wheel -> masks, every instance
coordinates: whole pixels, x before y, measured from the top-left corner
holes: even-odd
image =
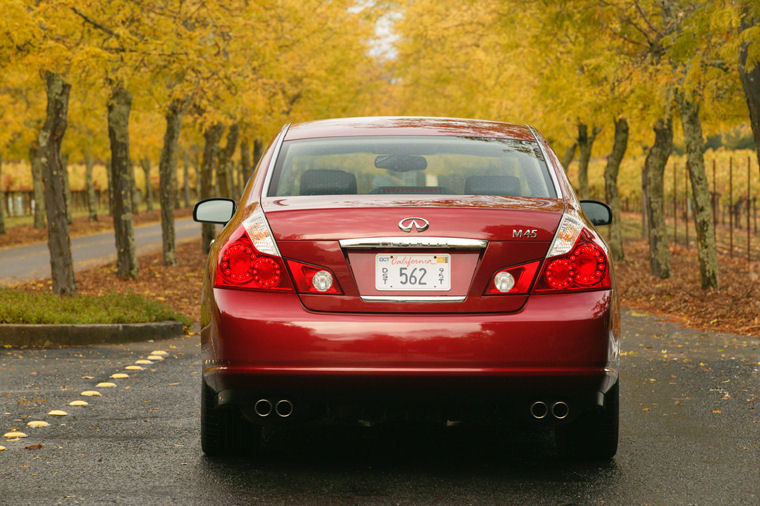
[[[201,446],[205,454],[209,456],[226,456],[251,454],[259,448],[261,437],[261,427],[249,423],[242,415],[236,406],[224,406],[220,407],[216,405],[216,393],[202,380],[201,405]]]
[[[567,458],[582,460],[609,460],[616,454],[618,443],[619,419],[619,380],[605,395],[605,403],[602,409],[588,414],[569,424],[557,428],[555,432],[557,446],[561,455]]]

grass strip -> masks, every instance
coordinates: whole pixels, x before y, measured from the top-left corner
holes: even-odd
[[[0,288],[0,323],[11,324],[113,324],[146,323],[170,320],[180,321],[186,326],[190,326],[193,322],[185,316],[160,303],[130,292],[122,294],[112,292],[101,296],[78,295],[71,297],[64,297],[49,293],[33,292],[10,288]]]

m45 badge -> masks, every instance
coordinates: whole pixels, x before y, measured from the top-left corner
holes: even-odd
[[[537,229],[513,229],[513,233],[512,238],[515,239],[533,239],[537,238]]]

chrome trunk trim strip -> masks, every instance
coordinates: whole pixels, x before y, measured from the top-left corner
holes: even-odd
[[[460,238],[431,237],[380,237],[376,238],[352,239],[344,239],[339,241],[342,248],[347,249],[370,249],[391,248],[424,249],[442,249],[475,250],[484,249],[487,245],[489,241]]]
[[[367,302],[446,302],[450,303],[455,302],[464,302],[467,296],[361,296],[362,301]]]

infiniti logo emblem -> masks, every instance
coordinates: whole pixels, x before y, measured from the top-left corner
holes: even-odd
[[[417,232],[423,232],[429,228],[429,223],[426,219],[418,217],[408,217],[401,220],[398,224],[399,228],[403,231],[408,233],[412,231],[412,229],[416,229]]]

